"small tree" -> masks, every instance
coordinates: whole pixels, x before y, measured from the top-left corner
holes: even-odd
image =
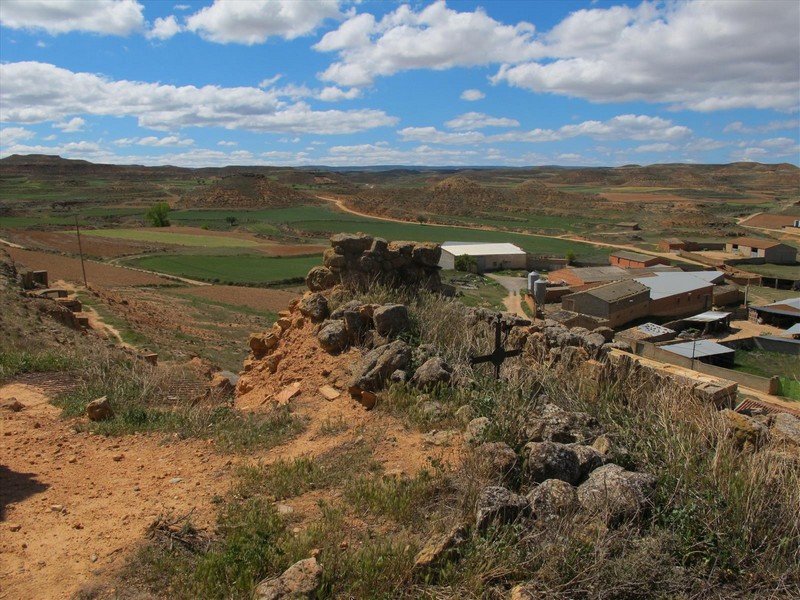
[[[148,223],[155,227],[168,227],[170,224],[168,217],[170,210],[170,206],[165,202],[161,202],[152,205],[145,214],[145,218]]]
[[[470,255],[464,255],[456,256],[454,263],[455,269],[459,271],[477,273],[477,261],[475,257]]]
[[[231,227],[235,226],[237,223],[237,217],[233,216],[229,216],[225,219]]]
[[[569,265],[573,264],[576,258],[576,253],[572,250],[568,250],[566,253],[565,257]]]

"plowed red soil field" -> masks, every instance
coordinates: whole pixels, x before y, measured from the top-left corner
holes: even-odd
[[[283,290],[277,290],[231,286],[206,286],[204,287],[188,287],[174,293],[182,295],[189,295],[201,297],[210,300],[227,304],[245,306],[259,310],[281,311],[285,309],[289,302],[297,295]]]
[[[80,260],[41,252],[11,248],[5,248],[14,261],[34,270],[47,270],[51,282],[61,279],[68,281],[82,283],[83,279]],[[86,261],[86,270],[88,283],[107,287],[157,285],[170,285],[175,283],[171,280],[152,274],[95,262]]]

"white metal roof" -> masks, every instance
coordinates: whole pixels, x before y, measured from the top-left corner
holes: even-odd
[[[797,323],[792,326],[784,331],[783,334],[786,335],[800,335],[800,323]]]
[[[685,321],[694,322],[713,322],[717,321],[722,320],[730,316],[733,313],[727,312],[711,311],[707,311],[700,314],[690,317],[684,319]]]
[[[700,340],[662,346],[660,349],[689,358],[699,358],[709,356],[726,354],[735,352],[735,350],[726,346],[707,340]]]
[[[513,244],[509,243],[482,243],[460,242],[445,242],[442,246],[442,250],[446,251],[455,256],[467,255],[476,256],[499,255],[524,255],[525,251]]]
[[[675,333],[675,331],[666,327],[650,322],[638,326],[638,329],[643,333],[647,334],[651,336],[657,336],[671,334]]]
[[[650,289],[650,299],[655,300],[679,294],[692,292],[703,288],[707,288],[712,283],[702,278],[696,277],[695,273],[683,272],[657,272],[652,276],[635,278],[636,281],[644,285]]]

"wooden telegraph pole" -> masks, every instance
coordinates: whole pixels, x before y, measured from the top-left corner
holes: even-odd
[[[85,287],[88,289],[88,285],[86,275],[84,260],[82,249],[81,237],[78,222],[78,217],[79,216],[75,215],[75,221],[77,237],[78,241],[80,258],[83,277]]]

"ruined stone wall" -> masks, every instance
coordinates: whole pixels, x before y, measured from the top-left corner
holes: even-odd
[[[342,234],[330,237],[331,247],[324,252],[323,266],[314,268],[307,274],[306,283],[311,291],[324,291],[338,285],[356,289],[365,289],[375,284],[393,287],[409,286],[434,291],[447,291],[440,281],[438,264],[441,254],[441,245],[429,242],[389,241],[364,234]]]

